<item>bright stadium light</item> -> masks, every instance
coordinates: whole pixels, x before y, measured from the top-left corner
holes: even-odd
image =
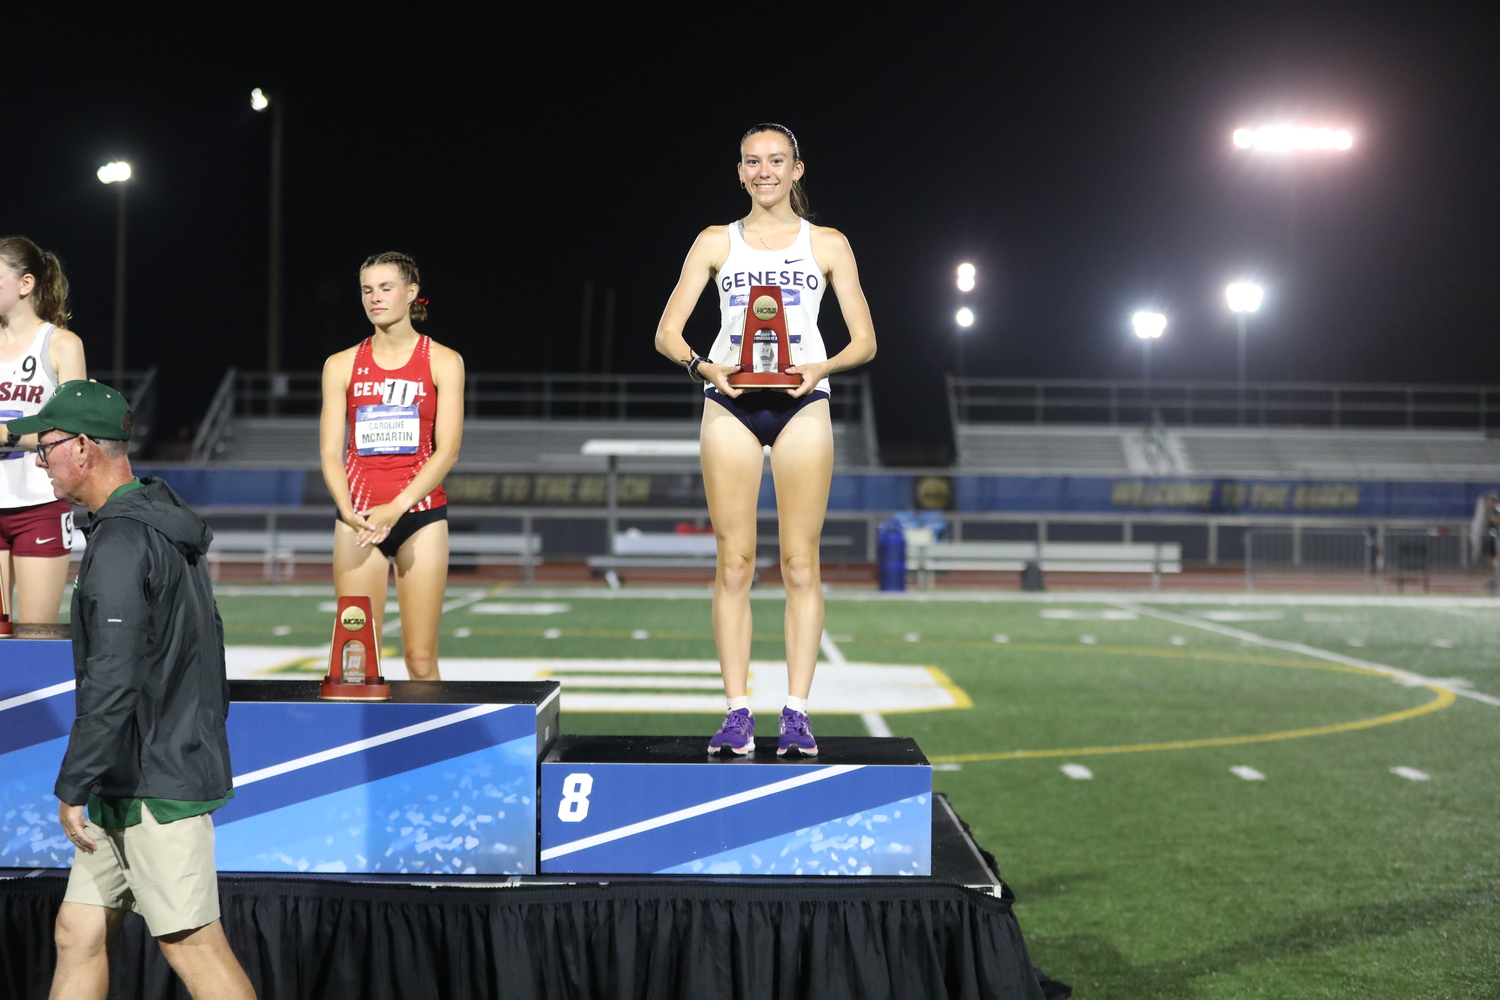
[[[1245,419],[1245,398],[1247,382],[1247,314],[1258,311],[1263,301],[1264,291],[1262,287],[1250,282],[1234,282],[1226,287],[1226,298],[1230,310],[1236,314],[1238,343],[1237,366],[1238,418],[1242,425]]]
[[[250,101],[252,109],[256,111],[265,111],[270,105],[270,101],[268,97],[261,88],[256,87],[251,92]]]
[[[1255,284],[1246,282],[1236,282],[1228,285],[1226,289],[1226,296],[1230,310],[1236,313],[1257,312],[1264,298],[1264,289]]]
[[[124,161],[106,163],[97,170],[97,177],[103,184],[110,184],[129,180],[133,174],[130,164]]]
[[[1167,321],[1165,315],[1159,313],[1143,311],[1138,311],[1132,315],[1132,325],[1136,336],[1143,340],[1158,339],[1162,337]]]
[[[1241,149],[1271,152],[1286,152],[1320,150],[1346,151],[1353,146],[1353,135],[1348,129],[1283,125],[1252,128],[1242,127],[1234,130],[1231,137],[1234,145]]]
[[[962,307],[957,312],[955,316],[955,321],[960,328],[967,328],[972,327],[975,321],[975,316],[971,309],[967,307]]]
[[[957,267],[957,286],[960,291],[965,292],[972,291],[975,286],[976,270],[973,264],[963,263]]]

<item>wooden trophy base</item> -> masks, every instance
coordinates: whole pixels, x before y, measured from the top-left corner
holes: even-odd
[[[390,700],[391,694],[390,684],[384,682],[383,677],[376,677],[374,681],[360,684],[351,684],[325,679],[321,685],[319,699],[324,700],[353,701],[383,701]]]
[[[786,390],[800,388],[804,381],[800,375],[781,373],[748,373],[742,372],[731,376],[728,382],[730,387],[740,389],[777,389]]]

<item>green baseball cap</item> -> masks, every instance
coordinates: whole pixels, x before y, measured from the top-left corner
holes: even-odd
[[[18,435],[40,433],[53,429],[69,433],[82,434],[97,440],[130,440],[133,423],[129,402],[119,390],[92,380],[71,380],[59,385],[54,395],[36,415],[9,420],[8,425],[9,432]]]

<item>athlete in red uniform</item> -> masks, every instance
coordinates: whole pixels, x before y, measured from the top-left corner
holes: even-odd
[[[419,275],[414,260],[398,252],[372,256],[360,269],[363,303],[375,333],[355,347],[331,356],[324,366],[320,445],[323,474],[340,514],[335,530],[334,571],[336,594],[369,596],[379,632],[384,616],[390,560],[394,562],[405,662],[412,680],[438,680],[438,632],[448,568],[447,498],[440,484],[457,459],[462,432],[464,367],[460,354],[417,333],[411,321],[426,317],[425,303],[418,299]]]

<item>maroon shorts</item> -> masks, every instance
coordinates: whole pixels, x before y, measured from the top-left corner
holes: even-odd
[[[8,550],[21,557],[49,557],[66,556],[70,554],[73,531],[73,518],[71,505],[63,499],[26,507],[0,508],[0,551]]]

